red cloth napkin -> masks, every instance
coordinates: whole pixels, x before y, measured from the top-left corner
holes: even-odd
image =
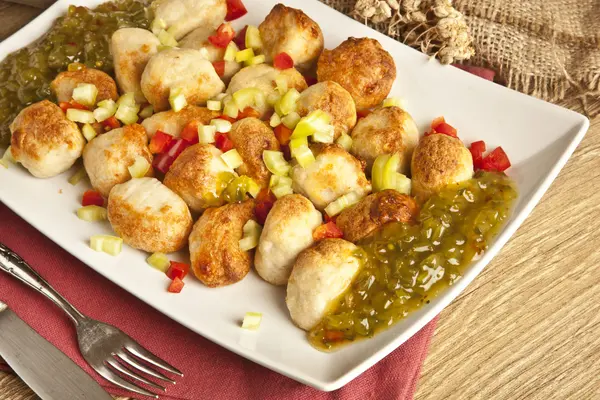
[[[186,374],[174,385],[169,385],[163,399],[236,399],[303,399],[318,400],[383,398],[388,399],[412,399],[421,368],[435,325],[435,320],[381,361],[341,389],[328,393],[318,391],[269,370],[224,349],[171,320],[101,276],[56,245],[0,203],[0,241],[20,255],[29,263],[65,297],[82,312],[94,318],[117,326],[149,350],[174,365]],[[0,299],[41,335],[51,342],[90,374],[110,393],[120,395],[131,395],[107,383],[88,366],[79,353],[75,331],[68,317],[47,298],[0,271]]]

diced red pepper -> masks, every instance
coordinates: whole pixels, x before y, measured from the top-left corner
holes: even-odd
[[[115,129],[120,127],[121,125],[119,121],[117,120],[115,116],[111,116],[111,117],[101,122],[102,125],[111,129]]]
[[[327,238],[343,238],[343,233],[337,226],[334,221],[330,221],[317,227],[313,233],[314,240],[321,240]]]
[[[236,118],[232,118],[226,115],[221,115],[216,118],[218,119],[222,119],[231,122],[232,124],[238,120]]]
[[[276,137],[281,145],[286,145],[290,142],[290,138],[293,132],[292,130],[287,127],[283,124],[280,124],[274,128],[274,133]]]
[[[233,143],[230,139],[228,135],[223,133],[218,133],[215,137],[215,147],[216,147],[224,153],[232,149],[233,147]]]
[[[161,153],[165,150],[174,138],[170,135],[164,132],[157,130],[151,140],[149,146],[150,151],[154,154]]]
[[[481,169],[481,164],[483,157],[483,155],[486,150],[486,146],[484,141],[476,141],[471,144],[469,149],[472,155],[474,169]]]
[[[198,129],[199,121],[191,121],[184,127],[179,136],[191,144],[195,144],[199,142]]]
[[[212,63],[216,73],[217,73],[218,76],[222,78],[225,74],[225,68],[226,62],[223,60],[219,61],[216,61]]]
[[[458,138],[456,129],[450,125],[446,123],[444,117],[438,117],[433,120],[431,126],[432,132],[428,133],[430,134],[434,133],[443,134],[456,138]]]
[[[238,120],[245,118],[259,118],[261,114],[255,109],[251,107],[247,107],[238,114]]]
[[[342,331],[332,330],[325,330],[324,333],[324,340],[328,342],[335,342],[340,341],[344,339],[344,334]]]
[[[217,29],[216,34],[208,37],[209,42],[215,46],[219,48],[226,48],[228,44],[232,41],[235,36],[235,32],[229,23],[222,23]]]
[[[242,30],[240,30],[233,40],[240,50],[242,50],[246,48],[245,42],[245,38],[248,26],[247,24]]]
[[[487,171],[493,171],[502,172],[509,168],[511,165],[507,155],[501,147],[498,147],[481,160],[481,169]]]
[[[175,159],[171,156],[166,153],[160,153],[155,156],[152,163],[152,166],[157,170],[164,174],[166,174],[170,168]]]
[[[324,218],[325,222],[332,222],[336,223],[336,222],[338,215],[336,215],[332,217],[331,218],[328,214],[324,213]]]
[[[247,10],[241,0],[227,0],[227,13],[225,19],[227,21],[231,21],[239,18],[247,14]]]
[[[304,75],[304,78],[306,82],[307,86],[309,86],[309,87],[317,83],[318,83],[318,81],[316,77],[308,75]]]
[[[184,283],[180,278],[176,277],[176,278],[172,280],[168,288],[168,292],[173,293],[180,293],[184,287]]]
[[[167,271],[166,274],[169,278],[173,280],[177,278],[182,279],[189,273],[190,267],[188,264],[172,261],[171,260],[170,265],[170,266]]]
[[[255,213],[258,224],[264,225],[268,214],[272,208],[276,200],[276,198],[272,192],[267,188],[263,188],[259,193],[256,199]]]
[[[93,190],[87,190],[84,194],[82,200],[82,206],[96,205],[101,207],[104,206],[104,199],[102,195],[98,192]]]
[[[186,148],[190,146],[190,143],[188,142],[184,139],[180,138],[175,138],[169,145],[166,150],[166,153],[174,159],[176,159]]]
[[[294,66],[294,62],[291,56],[284,52],[277,54],[274,58],[273,63],[274,67],[280,70],[283,70],[291,68]]]
[[[362,110],[358,110],[357,113],[357,119],[360,119],[365,117],[369,115],[372,111],[368,109],[364,109]]]
[[[89,107],[86,106],[76,102],[73,100],[69,101],[71,102],[61,102],[59,103],[59,107],[66,113],[67,109],[73,108],[83,110],[88,110],[89,112]]]

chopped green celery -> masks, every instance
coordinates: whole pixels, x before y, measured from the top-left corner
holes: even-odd
[[[95,205],[89,205],[79,208],[77,211],[77,215],[79,219],[89,222],[93,222],[102,221],[107,219],[107,211],[105,208]]]
[[[313,133],[312,137],[314,142],[327,143],[334,143],[335,129],[332,125],[328,125],[326,128]]]
[[[236,149],[232,149],[221,155],[221,158],[225,163],[228,166],[232,169],[235,169],[239,167],[243,164],[243,160]]]
[[[281,119],[277,113],[273,113],[273,114],[270,119],[269,123],[272,128],[274,128],[281,124]]]
[[[353,141],[351,137],[347,134],[343,133],[336,141],[336,143],[343,147],[346,151],[350,151]]]
[[[241,111],[248,107],[256,106],[257,101],[260,102],[264,102],[264,93],[260,89],[253,87],[246,87],[248,88],[241,89],[237,91],[233,94],[233,99],[239,110]]]
[[[170,261],[165,253],[156,252],[149,256],[146,260],[149,265],[158,270],[162,272],[166,273],[170,265]]]
[[[109,235],[94,235],[90,237],[90,246],[93,250],[98,251],[104,252],[110,255],[116,256],[121,252],[122,248],[123,240],[122,238]]]
[[[261,49],[263,46],[259,30],[256,26],[248,25],[247,28],[245,38],[245,44],[247,48],[257,49]]]
[[[151,26],[151,31],[156,35],[158,35],[161,30],[166,30],[167,28],[167,22],[160,18],[156,18],[152,21]]]
[[[301,119],[296,126],[293,133],[291,137],[293,139],[301,137],[307,137],[313,135],[315,132],[326,131],[330,129],[329,127],[331,122],[331,116],[327,113],[321,110],[315,110],[310,113],[306,116]]]
[[[167,31],[163,29],[158,32],[157,36],[159,40],[162,45],[167,46],[177,47],[178,43],[174,36]]]
[[[212,111],[221,111],[222,107],[222,102],[217,100],[208,100],[207,103],[207,109],[211,110]]]
[[[140,106],[136,104],[134,107],[123,104],[118,107],[118,108],[115,114],[115,117],[122,122],[127,125],[133,124],[138,121],[138,114]]]
[[[394,189],[396,185],[396,176],[400,163],[400,154],[395,152],[388,160],[385,166],[383,171],[382,188],[385,189]]]
[[[128,169],[132,178],[140,178],[145,176],[149,170],[151,165],[145,158],[141,156],[137,156],[134,162]]]
[[[225,93],[219,93],[211,100],[214,100],[224,102],[225,98],[229,96]]]
[[[239,111],[238,106],[235,101],[232,97],[223,100],[224,104],[223,114],[231,118],[236,119],[238,116]]]
[[[244,224],[243,229],[243,235],[246,236],[260,236],[262,232],[262,226],[257,222],[254,220],[250,219]]]
[[[272,193],[274,194],[276,198],[280,198],[284,196],[289,194],[293,194],[293,190],[291,186],[286,185],[282,184],[279,184],[271,188]]]
[[[282,123],[288,128],[293,130],[301,119],[300,115],[296,112],[292,112],[282,118],[281,119],[281,123]],[[278,114],[274,114],[272,115],[276,115]]]
[[[75,185],[81,181],[81,180],[87,176],[87,173],[84,167],[82,165],[68,180],[68,181],[71,185]]]
[[[392,97],[384,100],[382,104],[382,107],[390,107],[394,106],[398,107],[402,109],[405,109],[405,101],[401,98],[396,97]]]
[[[359,202],[364,196],[364,194],[354,191],[341,196],[337,199],[328,205],[325,210],[328,216],[332,217],[338,214],[346,208],[351,206]]]
[[[169,102],[173,111],[178,112],[182,110],[183,108],[187,106],[187,101],[183,92],[183,88],[172,88],[170,91]]]
[[[255,56],[255,54],[252,48],[246,48],[248,49],[241,50],[236,53],[235,57],[235,61],[239,63],[244,62],[249,60]]]
[[[245,63],[246,66],[258,65],[259,64],[265,63],[266,59],[265,55],[258,55],[256,56],[255,56],[249,60],[248,59]]]
[[[112,113],[113,116],[117,109],[117,104],[114,100],[110,99],[106,99],[106,100],[99,101],[97,105],[99,108],[103,108]],[[135,105],[135,100],[133,104],[130,105]]]
[[[103,107],[98,107],[93,111],[93,115],[96,121],[98,122],[102,122],[111,117],[115,114],[116,110],[116,106],[114,110],[114,111],[111,112],[111,110]]]
[[[401,193],[408,195],[412,194],[411,193],[412,184],[411,179],[400,173],[396,173],[396,181],[394,189]]]
[[[82,123],[92,123],[96,122],[94,115],[91,111],[82,110],[71,108],[66,111],[66,116],[70,121]]]
[[[253,198],[257,198],[258,194],[260,193],[261,187],[252,178],[248,177],[247,184],[247,191]]]
[[[314,155],[310,149],[307,145],[301,145],[296,148],[293,154],[297,161],[298,161],[299,165],[305,168],[311,164],[315,161]]]
[[[271,173],[284,176],[288,174],[291,168],[289,164],[285,159],[283,153],[279,151],[265,150],[262,155],[263,160],[267,168]]]
[[[286,115],[296,110],[296,102],[300,96],[300,93],[294,88],[287,91],[275,105],[276,112],[281,116]]]
[[[372,183],[374,192],[380,191],[384,189],[384,183],[383,185],[384,177],[384,173],[385,167],[387,163],[391,156],[388,154],[382,154],[375,159],[371,172]]]
[[[242,251],[248,251],[257,247],[260,237],[250,236],[246,236],[239,240],[239,246]]]
[[[199,144],[205,144],[214,143],[215,141],[216,127],[213,125],[205,125],[199,124],[198,127]]]
[[[289,186],[291,187],[293,182],[291,178],[287,176],[277,175],[271,175],[269,185],[269,187],[272,187],[280,185],[283,186]]]
[[[301,137],[297,138],[291,139],[289,145],[291,153],[292,156],[295,157],[295,153],[296,149],[302,146],[304,146],[308,147],[308,142],[307,137]]]
[[[170,46],[161,44],[157,46],[157,51],[160,52],[164,51],[165,50],[169,50],[175,48],[175,46]]]
[[[16,161],[13,156],[11,151],[11,147],[9,146],[5,151],[2,158],[0,160],[0,165],[2,165],[6,168],[9,168],[10,164],[12,164],[16,163]]]
[[[277,104],[281,97],[281,95],[280,94],[276,92],[271,92],[273,93],[269,93],[266,99],[267,104],[272,107],[273,107]]]
[[[128,92],[123,95],[118,99],[116,103],[116,107],[118,107],[122,105],[133,107],[137,104],[135,98],[135,93],[133,92]],[[101,102],[97,105],[104,108],[107,103]]]
[[[214,119],[210,121],[210,125],[215,127],[217,132],[222,133],[226,133],[231,131],[232,126],[231,122],[228,121],[223,119]]]
[[[97,136],[97,133],[95,129],[88,123],[87,123],[83,125],[82,129],[82,133],[88,142],[92,140],[93,138]]]
[[[233,62],[235,61],[235,58],[236,54],[239,50],[238,46],[234,43],[236,42],[231,41],[227,46],[223,57],[224,61]]]
[[[254,330],[258,330],[260,326],[262,319],[262,313],[251,312],[247,312],[243,320],[242,327],[243,329]]]
[[[276,88],[279,94],[282,96],[288,91],[288,80],[286,76],[282,74],[279,74],[275,79]]]
[[[77,102],[86,106],[91,107],[96,104],[96,99],[98,92],[98,90],[95,85],[88,83],[79,83],[73,91],[72,96],[73,100]]]
[[[140,117],[145,119],[151,117],[154,113],[154,109],[152,105],[148,105],[141,110],[139,114]]]

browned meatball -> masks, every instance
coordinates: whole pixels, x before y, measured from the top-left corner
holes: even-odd
[[[381,103],[388,95],[396,76],[396,67],[393,59],[389,53],[383,49],[377,40],[366,38],[355,38],[351,37],[332,50],[324,50],[319,58],[317,68],[317,75],[319,82],[330,80],[338,83],[351,94],[356,104],[357,110],[374,107]]]
[[[337,226],[341,229],[344,234],[344,239],[352,242],[356,242],[372,234],[375,230],[389,222],[412,222],[418,213],[418,206],[415,200],[411,197],[393,190],[386,190],[369,195],[362,199],[359,203],[352,207],[346,209],[340,214],[336,220]]]
[[[229,134],[234,146],[242,158],[243,163],[236,171],[241,175],[246,175],[253,179],[262,187],[268,187],[270,176],[271,175],[263,161],[262,155],[264,150],[279,150],[279,143],[270,127],[264,122],[256,118],[245,118],[233,124],[232,129]]]
[[[118,93],[116,83],[109,75],[102,71],[96,69],[86,68],[76,71],[67,71],[59,73],[51,83],[50,87],[59,102],[67,102],[71,100],[73,91],[80,83],[86,83],[95,85],[98,90],[96,102],[109,99],[118,100]]]
[[[197,278],[207,286],[212,287],[226,286],[242,280],[250,270],[252,262],[252,253],[248,251],[242,251],[239,246],[239,241],[243,235],[243,226],[254,216],[254,199],[242,203],[230,204],[217,208],[208,208],[196,223],[189,238],[189,245],[192,267]]]

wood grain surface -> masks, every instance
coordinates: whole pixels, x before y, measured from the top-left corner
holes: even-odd
[[[460,297],[442,312],[422,373],[415,399],[544,399],[600,399],[600,116],[592,121],[592,125],[582,143],[538,206],[505,247]],[[38,14],[40,10],[32,7],[0,1],[0,39],[4,39]],[[15,400],[36,399],[35,395],[15,376],[0,372],[0,400]]]

